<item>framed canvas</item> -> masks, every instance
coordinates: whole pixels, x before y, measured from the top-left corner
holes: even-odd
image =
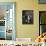
[[[46,0],[39,0],[39,4],[46,4]]]
[[[39,11],[39,35],[45,33],[46,31],[46,11]]]
[[[15,40],[15,11],[16,9],[15,10],[16,5],[15,4],[17,3],[13,2],[0,2],[0,40]]]
[[[23,10],[22,13],[22,24],[33,24],[33,10]]]

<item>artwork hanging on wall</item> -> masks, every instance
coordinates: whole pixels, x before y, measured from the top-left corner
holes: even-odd
[[[0,40],[15,40],[16,39],[15,36],[15,27],[16,29],[15,24],[15,18],[14,20],[15,16],[15,11],[16,3],[14,2],[0,2]]]
[[[46,32],[46,11],[39,11],[39,34],[42,34]]]
[[[22,24],[33,24],[33,10],[23,10],[22,13]]]
[[[39,3],[42,4],[46,4],[46,0],[39,0]]]

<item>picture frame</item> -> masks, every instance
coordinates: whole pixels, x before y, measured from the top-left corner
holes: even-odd
[[[46,4],[46,0],[39,0],[39,2],[38,0],[39,4]]]
[[[15,19],[12,18],[15,18],[16,12],[16,2],[0,2],[0,40],[14,40],[14,42],[16,38],[15,34],[16,36],[15,31],[16,30],[14,24],[15,26]]]
[[[46,32],[46,11],[39,11],[39,35],[40,35]]]
[[[22,24],[33,24],[33,10],[23,10],[22,13]]]

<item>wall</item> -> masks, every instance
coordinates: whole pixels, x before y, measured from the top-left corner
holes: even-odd
[[[24,37],[29,38],[36,38],[38,36],[39,32],[39,10],[46,10],[46,7],[43,7],[46,5],[42,5],[38,4],[38,0],[2,0],[4,1],[0,1],[1,2],[16,2],[16,37],[19,38],[26,38]],[[34,12],[33,19],[33,24],[27,25],[23,25],[22,22],[22,10],[33,10],[34,11],[33,14]]]
[[[46,4],[39,4],[39,11],[46,11]]]
[[[20,38],[26,38],[24,37],[29,38],[36,38],[38,36],[39,28],[39,24],[38,19],[39,21],[38,16],[38,1],[36,0],[20,0],[15,3],[19,4],[17,6],[17,13],[18,13],[16,17],[17,17],[17,32],[16,30],[17,34],[17,37]],[[34,21],[33,24],[29,25],[23,25],[22,22],[22,10],[26,10],[25,9],[29,10],[33,10],[34,11],[33,20]]]

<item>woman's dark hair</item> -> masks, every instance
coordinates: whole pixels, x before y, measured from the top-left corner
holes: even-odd
[[[46,39],[44,39],[44,42],[46,42]]]

